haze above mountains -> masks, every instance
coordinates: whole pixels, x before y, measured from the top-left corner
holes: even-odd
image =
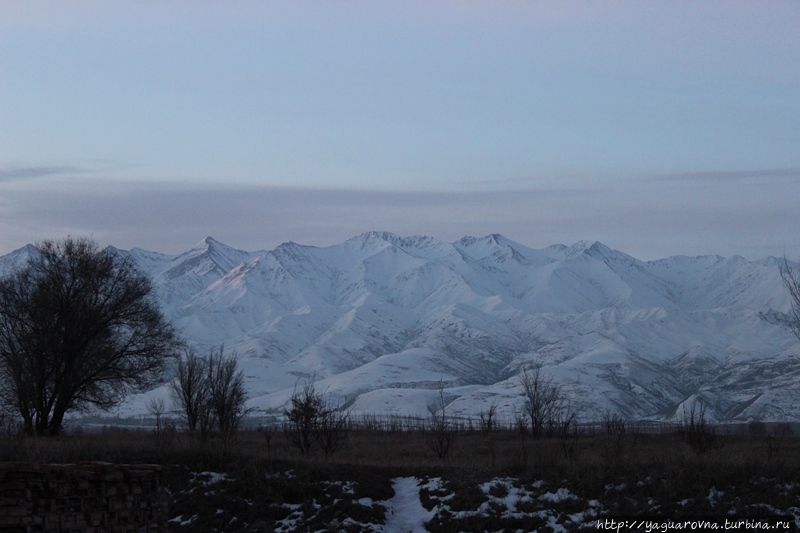
[[[139,249],[125,250],[152,279],[165,314],[200,352],[224,343],[226,351],[238,353],[250,396],[249,405],[262,414],[280,413],[296,387],[311,379],[335,403],[348,405],[357,414],[427,416],[439,402],[438,383],[443,382],[450,415],[473,416],[495,404],[501,417],[509,418],[524,405],[518,376],[523,368],[540,365],[561,387],[581,421],[599,420],[608,410],[636,419],[678,419],[696,400],[707,404],[707,415],[718,420],[800,420],[800,363],[797,340],[788,325],[789,297],[778,272],[783,259],[746,260],[740,257],[678,256],[644,262],[597,242],[532,249],[497,235],[447,242],[427,237],[401,237],[390,233],[368,232],[331,247],[312,247],[289,242],[269,251],[248,252],[231,248],[208,237],[183,254],[170,256]],[[117,411],[123,416],[143,413],[147,398],[167,392],[164,387],[132,397]],[[33,248],[28,246],[0,258],[0,275],[24,263]]]

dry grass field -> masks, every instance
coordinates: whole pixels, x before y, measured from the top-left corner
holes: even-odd
[[[786,431],[755,435],[736,435],[704,427],[706,441],[699,445],[684,432],[645,433],[631,430],[614,434],[583,432],[567,437],[552,437],[535,440],[516,431],[459,431],[452,434],[451,448],[443,459],[437,455],[430,431],[349,430],[342,447],[326,458],[318,449],[305,456],[298,451],[282,431],[243,431],[230,443],[211,438],[203,442],[183,432],[107,429],[99,432],[69,433],[57,438],[41,439],[7,437],[0,439],[0,461],[63,463],[102,461],[125,463],[158,463],[169,467],[165,485],[171,500],[172,531],[383,531],[386,524],[388,503],[395,495],[394,480],[414,477],[430,531],[576,530],[591,527],[602,517],[639,516],[667,518],[725,516],[781,516],[800,523],[800,439]]]

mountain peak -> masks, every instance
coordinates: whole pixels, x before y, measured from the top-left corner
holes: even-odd
[[[565,257],[569,258],[576,257],[587,252],[592,245],[589,241],[585,240],[581,240],[568,247],[564,251]]]
[[[566,258],[573,258],[585,255],[609,264],[613,262],[623,262],[629,264],[639,263],[640,261],[624,253],[609,247],[599,241],[595,241],[590,244],[589,241],[581,240],[563,251]]]
[[[238,250],[221,243],[209,236],[200,241],[190,250],[171,259],[163,273],[168,278],[173,279],[191,272],[202,277],[212,273],[214,278],[220,278],[232,268],[251,256],[249,252]]]
[[[606,255],[615,253],[615,251],[599,241],[591,242],[587,240],[580,240],[569,247],[565,247],[564,251],[568,257],[573,257],[585,253],[592,255]]]
[[[217,240],[212,237],[208,236],[196,244],[187,254],[192,255],[205,254],[218,255],[228,257],[250,257],[251,253],[227,245]]]
[[[589,246],[588,251],[599,254],[604,255],[614,254],[614,250],[613,250],[599,241],[596,241]]]
[[[0,257],[0,277],[4,276],[9,272],[21,268],[32,258],[40,253],[38,248],[32,244],[28,244],[4,256]]]
[[[508,246],[512,244],[510,240],[506,238],[502,235],[497,233],[492,233],[481,238],[480,241],[490,245],[502,247]]]
[[[400,238],[394,233],[383,231],[368,231],[358,236],[357,239],[360,239],[364,241],[375,240],[380,240],[392,243]]]
[[[496,246],[506,246],[512,243],[511,241],[502,235],[497,233],[492,233],[479,238],[471,236],[462,237],[457,243],[463,246],[485,245]]]
[[[207,236],[196,244],[196,245],[192,247],[192,250],[209,250],[214,247],[225,246],[221,243],[210,236]]]
[[[594,241],[590,247],[590,248],[595,249],[610,250],[612,249],[599,241]]]

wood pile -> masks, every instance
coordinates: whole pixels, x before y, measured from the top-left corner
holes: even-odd
[[[168,502],[161,486],[161,478],[165,468],[159,465],[121,465],[98,462],[87,462],[74,464],[0,463],[0,531],[7,532],[138,533],[161,533],[167,531]]]

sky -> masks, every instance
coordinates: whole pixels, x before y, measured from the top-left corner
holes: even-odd
[[[800,175],[800,2],[724,1],[398,1],[288,2],[235,0],[40,1],[4,0],[0,5],[0,255],[49,237],[90,236],[102,244],[180,254],[207,236],[248,251],[269,249],[288,241],[323,247],[372,230],[449,240],[498,233],[532,248],[596,240],[641,259],[703,254],[800,257],[800,198],[794,194]]]

